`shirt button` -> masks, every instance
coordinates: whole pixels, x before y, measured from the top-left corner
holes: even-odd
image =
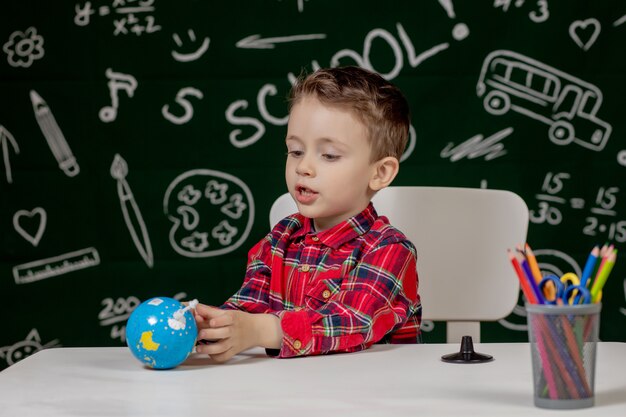
[[[322,295],[324,299],[328,299],[331,295],[330,289],[329,291],[328,289],[323,291]]]
[[[316,242],[320,241],[319,240],[319,237],[316,236],[312,236],[311,239]]]
[[[294,345],[293,344],[294,348],[294,349],[299,350],[300,350],[300,349],[302,345],[301,341],[299,340],[295,340]]]
[[[310,268],[310,266],[306,264],[301,266],[301,271],[307,273],[305,272],[309,272]]]

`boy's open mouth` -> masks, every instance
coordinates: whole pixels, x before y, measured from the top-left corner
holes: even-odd
[[[296,189],[297,192],[302,195],[307,196],[315,194],[317,194],[317,193],[310,189],[306,187],[302,186],[297,186]]]

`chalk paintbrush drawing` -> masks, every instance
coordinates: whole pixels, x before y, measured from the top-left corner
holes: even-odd
[[[110,169],[111,176],[117,181],[117,191],[124,220],[129,231],[133,242],[138,251],[148,267],[152,268],[154,264],[154,260],[151,242],[143,217],[134,196],[126,179],[128,172],[128,166],[125,160],[118,154],[116,154]]]

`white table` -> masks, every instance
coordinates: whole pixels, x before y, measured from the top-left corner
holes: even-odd
[[[599,343],[596,376],[596,406],[588,409],[561,411],[539,409],[533,406],[530,352],[528,343],[476,344],[476,351],[494,355],[495,361],[483,364],[451,364],[440,361],[441,355],[459,350],[457,345],[443,344],[405,345],[378,345],[364,352],[292,359],[267,358],[262,350],[256,349],[239,355],[226,364],[216,364],[204,356],[192,355],[181,367],[168,371],[156,371],[145,368],[124,348],[61,348],[44,350],[0,372],[0,415],[13,417],[30,416],[205,416],[209,417],[310,416],[492,416],[583,416],[626,416],[626,343]]]

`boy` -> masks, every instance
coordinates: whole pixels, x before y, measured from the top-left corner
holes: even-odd
[[[399,169],[399,160],[408,141],[409,119],[408,103],[399,90],[379,75],[357,67],[345,67],[319,70],[300,80],[293,86],[290,98],[290,113],[286,142],[287,149],[286,180],[289,192],[297,204],[299,212],[280,221],[267,236],[250,250],[245,280],[241,288],[220,309],[204,305],[197,306],[196,315],[200,339],[213,342],[197,345],[197,352],[206,353],[220,363],[253,346],[266,347],[268,354],[287,357],[363,350],[378,342],[399,343],[417,343],[420,336],[421,305],[417,292],[416,253],[414,247],[403,234],[389,225],[387,218],[378,216],[370,201],[374,194],[391,183]]]

